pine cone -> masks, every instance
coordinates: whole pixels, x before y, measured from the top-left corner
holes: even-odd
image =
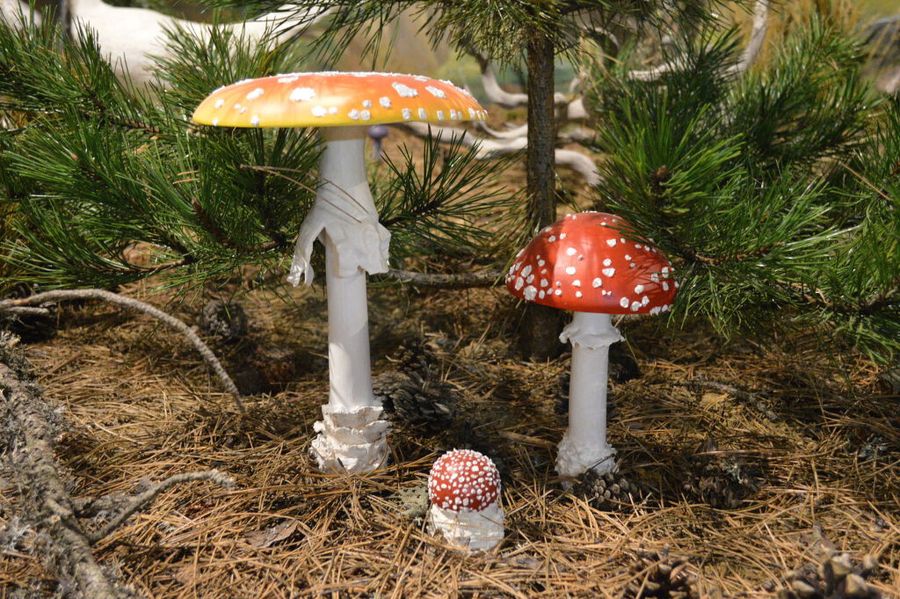
[[[456,393],[451,386],[441,381],[438,370],[433,365],[434,357],[419,343],[408,347],[401,346],[393,359],[397,369],[382,373],[372,381],[375,394],[382,397],[385,409],[395,423],[403,423],[433,432],[444,430],[452,423],[456,404]]]
[[[650,597],[664,599],[694,599],[700,596],[694,588],[697,579],[686,571],[688,560],[682,557],[675,557],[670,555],[667,547],[658,552],[644,551],[638,551],[638,560],[632,565],[631,570],[634,578],[626,587],[624,595],[625,599],[640,599]]]
[[[573,488],[574,493],[588,501],[591,506],[601,510],[614,511],[629,508],[633,502],[638,502],[646,495],[641,488],[634,483],[628,481],[626,477],[617,472],[613,472],[600,475],[592,470],[587,470],[580,478]]]
[[[218,337],[227,342],[236,342],[246,335],[248,328],[248,319],[246,313],[239,303],[215,299],[208,302],[202,309],[198,323],[202,331],[208,335]]]
[[[786,582],[786,587],[777,592],[779,599],[880,599],[881,594],[866,581],[877,569],[877,562],[870,556],[863,558],[862,564],[854,563],[849,554],[830,552],[818,566],[809,563],[789,573]]]
[[[691,478],[685,482],[683,488],[686,494],[717,509],[734,509],[740,507],[743,501],[757,492],[759,488],[760,477],[759,469],[735,456],[715,455],[717,456],[700,456],[697,462],[697,469],[693,471]]]

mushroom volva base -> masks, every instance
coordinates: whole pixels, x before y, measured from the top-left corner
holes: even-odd
[[[439,533],[452,545],[474,551],[488,551],[500,543],[504,537],[504,515],[498,500],[480,511],[464,509],[457,511],[442,508],[433,504],[430,509],[428,517],[428,526],[432,533]]]

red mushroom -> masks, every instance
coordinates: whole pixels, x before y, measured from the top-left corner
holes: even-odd
[[[629,225],[618,216],[596,212],[585,212],[568,216],[544,229],[516,256],[506,278],[506,286],[513,295],[526,301],[575,312],[573,320],[562,332],[559,340],[573,343],[570,387],[569,426],[560,444],[556,468],[563,477],[577,476],[590,469],[603,473],[615,470],[614,450],[606,441],[606,396],[609,345],[623,339],[611,322],[610,314],[657,314],[669,311],[678,287],[671,263],[651,244],[635,240]]]
[[[479,452],[468,450],[454,450],[441,456],[434,464],[429,475],[428,486],[429,499],[432,504],[429,516],[429,522],[432,529],[440,533],[452,544],[472,550],[490,550],[503,539],[503,513],[499,503],[501,484],[499,472],[491,460]]]

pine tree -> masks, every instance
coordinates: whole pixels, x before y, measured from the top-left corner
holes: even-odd
[[[860,77],[864,54],[859,44],[835,23],[817,19],[790,30],[772,51],[772,61],[736,78],[731,68],[738,59],[736,36],[708,30],[693,40],[682,40],[673,51],[681,67],[652,82],[635,81],[620,69],[594,71],[597,83],[592,95],[598,126],[596,149],[609,155],[601,164],[603,182],[597,187],[597,206],[624,215],[644,238],[651,238],[677,263],[683,283],[673,319],[683,323],[698,316],[712,323],[722,335],[769,329],[768,323],[801,325],[825,331],[875,357],[889,360],[900,347],[900,219],[896,216],[900,195],[900,103],[897,98],[879,100]]]
[[[556,220],[557,184],[554,166],[554,148],[557,140],[556,105],[554,90],[555,60],[558,55],[565,55],[574,61],[579,61],[578,45],[586,32],[607,32],[616,29],[620,37],[637,34],[648,26],[658,29],[676,24],[693,27],[712,18],[709,0],[684,0],[675,4],[664,0],[494,0],[488,3],[481,0],[301,0],[292,3],[293,13],[287,20],[311,21],[327,9],[331,15],[313,45],[318,56],[326,62],[335,58],[334,51],[347,45],[356,36],[363,35],[376,63],[385,26],[407,11],[423,17],[424,29],[435,43],[446,38],[460,51],[507,66],[527,66],[528,125],[526,159],[528,233],[532,234]],[[519,337],[519,345],[524,354],[536,359],[545,359],[559,353],[561,346],[556,340],[562,325],[559,312],[542,306],[526,305]],[[251,4],[262,11],[272,11],[281,5],[280,0],[256,0]],[[212,5],[235,6],[234,0],[209,0]]]

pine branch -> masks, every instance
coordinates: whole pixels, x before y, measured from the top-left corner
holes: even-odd
[[[490,271],[474,273],[441,274],[425,273],[394,269],[390,269],[384,276],[375,276],[375,281],[380,278],[391,279],[398,282],[414,286],[435,289],[460,289],[496,286],[503,283],[503,274],[499,271]]]

